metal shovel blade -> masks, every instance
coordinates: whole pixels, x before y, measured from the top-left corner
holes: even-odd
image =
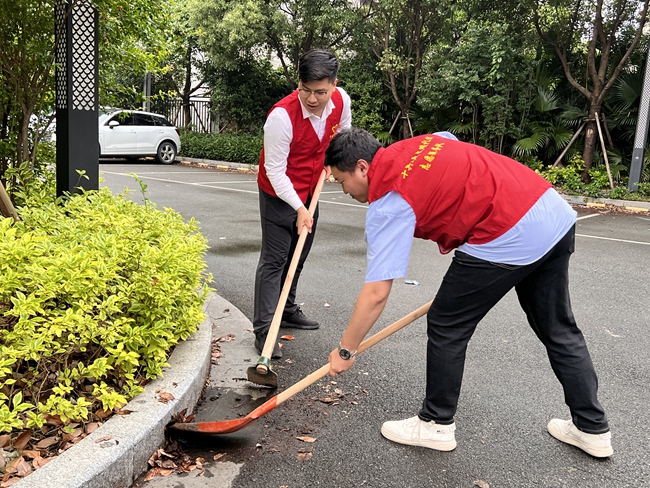
[[[278,388],[278,375],[269,368],[266,373],[263,374],[258,371],[257,366],[252,366],[247,369],[247,379],[251,382],[259,385],[266,386],[273,388]]]

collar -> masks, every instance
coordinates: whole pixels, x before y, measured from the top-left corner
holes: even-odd
[[[299,96],[298,95],[298,99],[302,110],[303,119],[313,117],[317,119],[326,119],[332,112],[335,107],[335,105],[331,97],[326,105],[321,116],[317,116],[307,110]]]
[[[368,183],[368,202],[371,203],[375,200],[374,193],[372,188],[373,178],[378,165],[380,164],[379,162],[385,150],[385,147],[380,147],[374,156],[371,163],[370,163],[367,175]],[[378,178],[381,179],[381,177]]]

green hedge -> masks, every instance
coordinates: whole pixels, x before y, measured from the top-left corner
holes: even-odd
[[[246,134],[231,134],[227,133],[219,134],[204,134],[184,131],[181,135],[181,155],[187,157],[229,162],[249,164],[258,164],[263,143],[263,137]]]
[[[119,196],[113,196],[107,188],[97,191],[73,196],[61,202],[20,209],[21,221],[0,217],[0,433],[24,428],[39,429],[53,416],[63,422],[89,420],[94,412],[117,408],[141,391],[143,383],[160,375],[173,346],[193,333],[204,318],[203,304],[211,277],[206,273],[203,258],[208,245],[194,220],[186,221],[170,208],[160,212],[146,198],[143,206]]]

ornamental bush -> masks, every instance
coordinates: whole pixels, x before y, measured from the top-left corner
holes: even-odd
[[[183,131],[181,135],[181,155],[188,157],[246,164],[258,164],[263,142],[263,137],[259,135],[225,133],[217,134],[205,134],[186,131]]]
[[[141,206],[120,195],[114,197],[107,188],[71,196],[65,200],[20,209],[21,221],[0,217],[0,433],[27,428],[40,428],[53,417],[62,422],[90,420],[95,412],[119,408],[139,392],[147,381],[160,375],[173,346],[193,333],[203,319],[203,304],[211,277],[206,273],[203,258],[208,245],[194,220],[186,221],[171,209],[159,210],[148,200]]]

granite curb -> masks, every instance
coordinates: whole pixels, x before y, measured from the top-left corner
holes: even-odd
[[[590,207],[600,207],[613,206],[622,208],[628,211],[646,213],[650,213],[650,202],[597,198],[560,194],[568,203],[576,205],[584,205]],[[257,173],[258,169],[257,165],[235,163],[229,162],[185,157],[179,156],[176,161],[180,164],[189,166],[225,170],[233,170]]]
[[[143,392],[130,401],[124,408],[130,414],[113,416],[95,431],[47,464],[12,486],[19,488],[41,488],[52,486],[59,488],[127,488],[147,470],[149,457],[165,443],[165,428],[173,416],[185,409],[189,412],[193,411],[200,398],[210,371],[213,317],[211,310],[227,309],[231,304],[215,293],[210,293],[204,304],[205,318],[193,335],[176,346],[168,361],[170,365],[163,370],[164,376],[148,384]],[[173,394],[174,399],[164,404],[159,395],[164,392]]]

